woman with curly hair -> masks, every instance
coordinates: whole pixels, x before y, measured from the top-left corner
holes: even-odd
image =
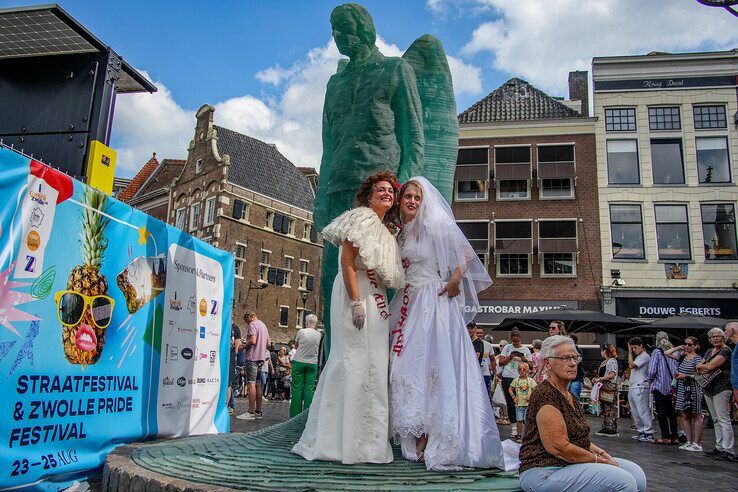
[[[386,214],[395,204],[398,192],[395,174],[387,171],[369,176],[357,192],[356,207],[339,216],[323,229],[322,234],[325,240],[339,247],[339,270],[332,288],[330,316],[331,352],[322,373],[310,408],[305,430],[292,451],[308,460],[338,461],[345,464],[364,463],[387,463],[392,461],[393,455],[389,440],[389,415],[388,392],[389,343],[387,287],[398,289],[404,287],[405,279],[398,248],[394,238],[383,222]]]
[[[591,381],[594,383],[602,383],[602,387],[600,391],[600,412],[602,427],[596,434],[601,436],[612,437],[618,437],[618,411],[617,407],[618,403],[617,380],[618,372],[617,351],[614,345],[605,342],[600,348],[603,361],[600,365],[598,371],[598,376]]]

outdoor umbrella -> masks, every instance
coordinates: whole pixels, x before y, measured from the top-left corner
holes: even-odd
[[[558,320],[565,322],[567,333],[585,332],[610,333],[626,328],[638,326],[644,324],[627,318],[594,311],[573,309],[565,307],[559,307],[545,310],[534,313],[520,314],[507,317],[498,325],[497,329],[509,329],[515,326],[538,330],[547,331],[551,321]]]
[[[698,335],[705,335],[708,330],[714,327],[718,327],[722,329],[730,320],[720,318],[705,316],[697,316],[689,314],[681,314],[665,318],[658,319],[650,323],[642,322],[640,324],[642,329],[655,333],[660,331],[687,336],[691,334]],[[633,327],[626,327],[617,333],[629,332]]]

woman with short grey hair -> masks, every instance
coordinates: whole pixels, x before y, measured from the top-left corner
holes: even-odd
[[[716,440],[716,446],[714,450],[704,453],[718,460],[738,462],[733,450],[734,442],[734,436],[730,414],[732,388],[730,379],[731,371],[731,350],[725,345],[726,337],[722,329],[714,326],[708,333],[709,340],[713,347],[710,351],[706,352],[703,359],[695,368],[703,381],[709,380],[703,388],[706,403],[714,422],[714,429]]]
[[[615,459],[604,450],[590,441],[590,429],[581,407],[568,390],[569,383],[577,377],[577,365],[582,361],[571,338],[560,335],[553,335],[544,340],[540,353],[548,372],[547,378],[537,385],[530,398],[526,423],[526,430],[520,453],[520,486],[525,491],[592,490],[625,490],[642,492],[646,490],[646,474],[636,463],[623,459]]]

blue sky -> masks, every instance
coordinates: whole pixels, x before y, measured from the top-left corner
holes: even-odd
[[[159,86],[159,93],[118,96],[112,144],[119,152],[119,175],[130,176],[156,151],[159,157],[183,158],[194,128],[194,113],[204,102],[216,106],[216,123],[273,143],[296,164],[317,166],[320,155],[320,115],[325,84],[340,57],[330,39],[329,14],[338,1],[314,0],[141,1],[59,0],[63,8]],[[452,69],[458,108],[460,112],[513,76],[520,76],[552,95],[566,95],[566,74],[572,70],[589,70],[592,56],[633,54],[654,51],[703,51],[738,48],[738,20],[720,9],[706,8],[691,0],[365,0],[361,3],[372,12],[380,39],[378,45],[386,55],[399,55],[418,36],[430,32],[443,41]],[[0,8],[25,4],[14,0],[0,0]]]

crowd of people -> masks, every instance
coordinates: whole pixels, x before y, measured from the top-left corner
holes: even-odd
[[[235,417],[244,420],[262,419],[262,401],[277,400],[290,402],[290,417],[296,416],[309,406],[312,401],[316,381],[318,374],[318,357],[323,335],[317,329],[318,317],[311,313],[305,317],[305,328],[299,330],[294,340],[288,345],[276,345],[270,340],[267,326],[258,319],[255,312],[249,310],[243,315],[248,327],[246,337],[242,339],[242,331],[236,323],[232,324],[231,339],[231,365],[229,370],[228,413],[235,416],[235,397],[241,396],[249,398],[248,411]]]

